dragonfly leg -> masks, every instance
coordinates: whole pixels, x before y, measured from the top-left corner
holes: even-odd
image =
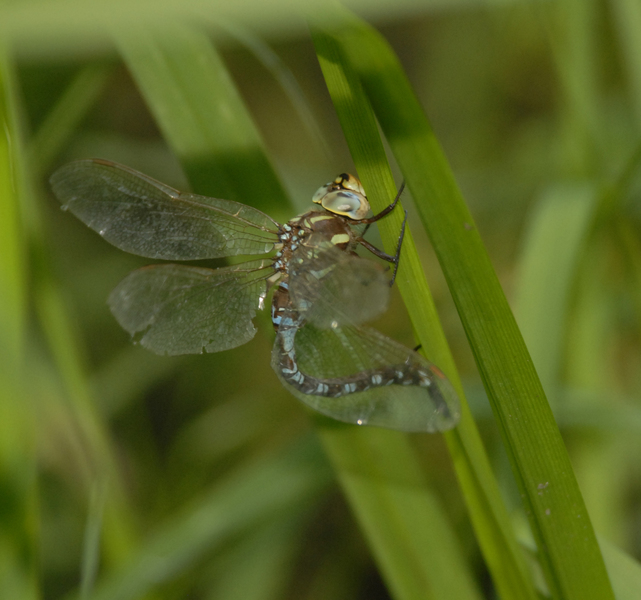
[[[405,231],[406,224],[408,213],[406,209],[404,212],[404,219],[401,228],[397,244],[396,254],[394,258],[394,266],[395,264],[393,275],[390,281],[390,287],[392,286],[395,280],[399,265],[400,259],[400,254]]]
[[[407,218],[407,211],[406,209],[399,236],[395,255],[393,256],[384,252],[361,237],[357,238],[356,241],[362,245],[374,255],[390,263],[394,264],[394,270],[392,278],[390,281],[390,287],[392,286],[395,280],[398,268],[402,243],[404,237]]]
[[[395,198],[393,202],[388,206],[380,212],[372,217],[355,221],[355,223],[362,224],[367,224],[368,226],[373,223],[388,215],[396,206],[404,190],[405,182],[403,181],[400,186]]]

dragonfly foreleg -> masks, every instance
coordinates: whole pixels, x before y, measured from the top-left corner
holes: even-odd
[[[366,240],[359,236],[356,241],[376,256],[387,262],[394,264],[394,268],[393,275],[389,284],[391,288],[395,280],[398,269],[402,244],[404,237],[407,218],[407,209],[404,215],[404,219],[400,231],[395,255],[393,256],[384,252]]]
[[[400,186],[395,198],[393,202],[388,206],[380,212],[372,217],[355,221],[355,223],[362,224],[367,224],[368,226],[373,223],[388,215],[396,206],[404,190],[405,182],[403,181]],[[363,236],[366,231],[367,231],[367,227],[363,232]]]

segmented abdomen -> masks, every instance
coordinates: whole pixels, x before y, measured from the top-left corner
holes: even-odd
[[[298,331],[304,324],[304,319],[292,309],[281,312],[276,342],[278,350],[278,364],[281,375],[286,382],[304,394],[328,397],[338,397],[348,394],[391,385],[411,385],[429,388],[432,394],[440,394],[433,380],[438,374],[420,364],[412,362],[409,356],[407,361],[400,364],[366,370],[338,378],[321,378],[302,372],[298,365],[295,349],[295,337]]]

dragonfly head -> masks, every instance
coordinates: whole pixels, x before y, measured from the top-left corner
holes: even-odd
[[[364,219],[370,210],[370,206],[361,183],[357,178],[349,174],[343,173],[330,182],[320,187],[314,195],[312,199],[313,202],[319,204],[326,210],[332,213],[355,220]]]

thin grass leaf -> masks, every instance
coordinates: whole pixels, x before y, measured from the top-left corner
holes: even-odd
[[[103,516],[106,498],[104,486],[96,484],[91,491],[88,513],[83,542],[82,563],[81,568],[80,591],[79,595],[81,600],[85,600],[90,597],[96,580],[100,559],[100,550],[101,534],[103,526]]]
[[[536,211],[529,221],[530,227],[525,237],[515,305],[521,331],[544,388],[549,397],[555,398],[561,370],[567,319],[577,269],[589,235],[598,204],[599,195],[594,186],[586,183],[582,185],[574,184],[558,185],[548,190],[537,205]]]
[[[336,428],[324,428],[323,440],[339,469],[339,476],[350,496],[353,507],[376,552],[388,584],[397,598],[421,597],[429,588],[435,598],[474,597],[477,592],[470,584],[469,574],[462,561],[440,508],[423,481],[406,441],[401,435],[390,432],[341,430]],[[323,73],[353,157],[376,212],[382,210],[395,195],[394,184],[371,108],[350,66],[342,57],[338,42],[323,32],[314,30],[313,38]],[[447,353],[442,330],[438,330],[436,311],[418,260],[410,231],[406,230],[403,246],[403,255],[396,281],[403,294],[416,309],[418,326],[424,325],[442,345],[437,355],[429,354],[430,359],[447,368],[448,364],[439,359]],[[403,216],[398,209],[379,223],[386,250],[393,254]],[[368,455],[378,455],[377,469],[370,474],[366,466],[358,467],[358,461]],[[360,451],[355,455],[344,451],[347,439]],[[416,495],[407,493],[410,483],[422,492]],[[430,340],[429,351],[439,346]]]
[[[610,576],[617,600],[635,600],[641,597],[641,564],[636,560],[606,540],[599,538],[599,544]]]
[[[307,520],[309,507],[294,506],[293,510],[255,528],[223,557],[217,562],[214,580],[208,588],[205,598],[212,600],[279,600],[286,596],[296,564],[296,557]]]
[[[180,26],[166,27],[153,33],[145,29],[133,33],[128,29],[117,34],[118,46],[165,138],[181,161],[194,190],[199,194],[245,202],[265,210],[276,205],[285,203],[285,192],[266,155],[263,143],[222,61],[207,38],[201,33]]]
[[[499,427],[538,547],[540,561],[552,597],[582,600],[613,598],[613,594],[593,530],[564,445],[526,348],[470,214],[462,198],[446,159],[396,58],[383,40],[363,25],[356,24],[345,34],[344,43],[350,58],[354,62],[381,126],[402,169],[444,273],[470,343]]]
[[[542,11],[547,16],[552,54],[560,81],[565,103],[565,114],[561,124],[564,128],[566,159],[562,164],[571,165],[571,172],[583,174],[598,172],[605,159],[602,153],[604,134],[600,114],[603,109],[600,105],[597,81],[596,61],[594,55],[599,37],[597,29],[600,19],[597,10],[598,3],[593,0],[563,0],[550,5],[541,7]]]
[[[636,119],[636,130],[641,129],[641,40],[638,33],[641,29],[641,4],[635,0],[616,0],[611,3],[616,28],[615,32],[618,36],[631,93],[632,101]]]
[[[5,52],[4,46],[0,46],[0,399],[0,487],[3,500],[0,512],[0,597],[32,599],[38,598],[37,555],[37,501],[35,447],[36,440],[29,395],[24,384],[26,380],[26,284],[25,269],[27,248],[21,206],[26,193],[23,175],[22,146],[17,119],[16,86],[13,66]]]
[[[521,554],[511,531],[511,526],[479,436],[466,404],[463,401],[461,424],[445,436],[455,461],[455,465],[485,557],[498,589],[505,598],[533,598],[534,594]],[[328,63],[324,69],[339,117],[355,161],[366,182],[371,171],[389,171],[372,112],[357,82],[351,66],[338,48],[342,39],[331,42],[326,38],[321,53],[321,64]],[[462,390],[437,315],[411,236],[407,234],[403,248],[403,257],[397,281],[420,341],[429,358],[437,363],[450,377],[462,396]],[[389,250],[393,245],[396,231],[393,225],[386,229],[384,221],[380,230]],[[380,211],[384,201],[375,191],[381,188],[366,183],[373,192],[373,201]],[[341,71],[351,74],[346,83],[341,82]],[[336,81],[330,79],[333,71]],[[352,96],[356,99],[351,102],[347,100]]]
[[[303,90],[291,70],[279,56],[260,38],[248,30],[228,22],[224,23],[218,21],[217,25],[227,32],[247,48],[265,68],[277,82],[287,96],[303,126],[307,131],[313,142],[327,160],[331,155],[331,150],[326,141],[325,136],[311,109],[309,102]]]
[[[102,541],[100,560],[107,564],[119,562],[134,543],[135,534],[129,507],[125,498],[124,488],[105,424],[97,410],[86,375],[86,366],[70,313],[54,275],[55,270],[51,265],[51,251],[46,245],[47,236],[40,205],[32,201],[28,205],[30,234],[33,240],[32,257],[34,270],[33,300],[51,358],[57,369],[55,385],[61,384],[65,396],[61,398],[53,394],[40,394],[45,405],[39,407],[44,413],[54,415],[55,427],[65,427],[72,433],[70,443],[82,448],[80,463],[88,496],[93,486],[99,485],[105,493],[104,520],[106,524]],[[31,157],[43,161],[39,167],[45,168],[56,150],[71,134],[71,130],[78,118],[88,110],[103,85],[107,74],[103,67],[84,71],[75,79],[35,136],[30,149]],[[71,102],[72,108],[66,107],[65,102]]]
[[[285,35],[304,32],[306,28],[303,11],[313,7],[323,11],[327,4],[326,0],[315,0],[303,4],[290,0],[244,0],[232,3],[197,0],[113,0],[91,4],[80,0],[54,0],[45,3],[38,0],[22,0],[18,2],[7,2],[0,5],[0,38],[17,49],[21,56],[41,60],[68,57],[70,53],[85,53],[92,54],[112,48],[108,29],[119,30],[134,27],[155,29],[170,23],[202,23],[203,19],[218,19],[242,24],[249,29],[264,35]],[[432,0],[428,3],[418,3],[414,0],[376,0],[358,4],[359,11],[374,18],[388,15],[392,13],[405,14],[433,12],[473,5],[485,8],[492,4],[499,6],[505,4],[505,0]]]

